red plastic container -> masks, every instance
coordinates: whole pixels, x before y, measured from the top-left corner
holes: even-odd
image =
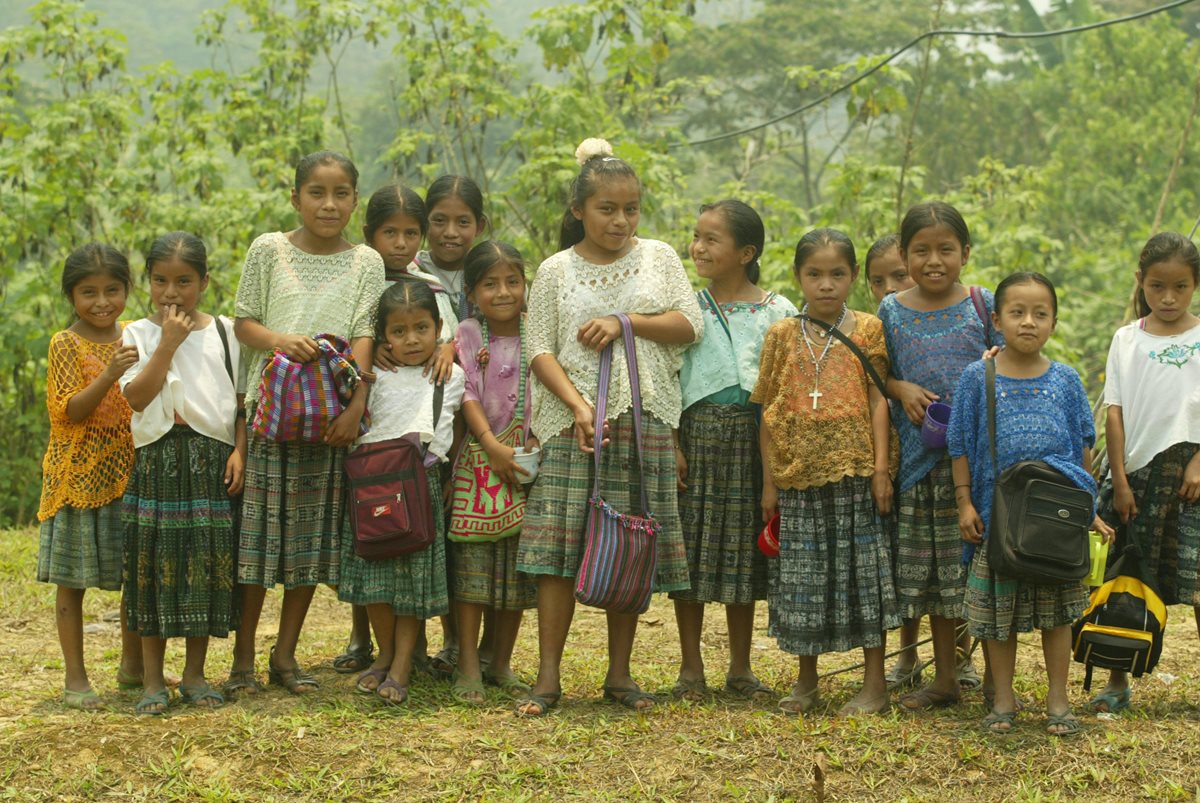
[[[778,556],[780,551],[779,540],[780,517],[778,512],[763,529],[759,535],[757,544],[759,549],[765,556],[773,558]]]

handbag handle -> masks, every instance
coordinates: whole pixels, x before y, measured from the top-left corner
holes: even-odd
[[[635,343],[631,321],[625,313],[617,313],[617,317],[621,326],[631,390],[634,421],[635,442],[639,473],[639,485],[642,515],[650,516],[644,473],[641,395]],[[603,426],[605,419],[613,354],[614,341],[606,345],[600,356],[600,361],[594,437],[594,459],[595,477],[592,495],[597,498],[600,494],[601,450],[603,439]]]

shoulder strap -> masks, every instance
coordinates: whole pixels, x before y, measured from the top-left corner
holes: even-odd
[[[236,393],[237,383],[234,377],[231,361],[231,351],[228,336],[223,322],[220,317],[214,315],[213,318],[222,344],[223,350],[224,362],[227,373]]]
[[[444,395],[444,384],[435,384],[432,401],[433,409],[433,421],[432,430],[435,436],[440,417],[442,411]],[[423,460],[428,452],[429,444],[420,444],[420,452]],[[431,438],[431,444],[433,435]]]
[[[617,313],[621,325],[631,392],[636,452],[638,461],[641,510],[643,515],[650,515],[644,470],[641,395],[635,342],[630,319],[625,313]],[[603,427],[607,406],[614,342],[609,343],[601,353],[595,418],[594,447],[594,474],[593,497],[600,496],[601,451],[603,439]]]
[[[984,328],[985,336],[985,343],[988,348],[993,346],[992,325],[991,318],[987,311],[986,304],[983,297],[982,290],[979,286],[970,286],[969,290],[969,294],[978,316]]]
[[[995,397],[996,375],[995,359],[984,360],[985,366],[985,390],[988,420],[989,444],[994,480],[999,480],[999,475],[997,470],[996,447],[996,401]]]
[[[700,294],[713,311],[714,314],[731,343],[733,342],[731,331],[726,315],[720,305],[715,299],[707,288],[700,291]]]
[[[866,355],[856,343],[833,325],[824,321],[801,314],[796,316],[802,321],[807,321],[821,328],[847,346],[850,351],[859,359],[868,375],[883,395],[887,396],[885,384]]]

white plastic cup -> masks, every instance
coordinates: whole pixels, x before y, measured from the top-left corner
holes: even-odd
[[[517,465],[528,472],[528,475],[518,475],[522,484],[531,484],[536,478],[540,464],[540,448],[535,447],[529,452],[524,452],[524,447],[518,446],[513,457]]]

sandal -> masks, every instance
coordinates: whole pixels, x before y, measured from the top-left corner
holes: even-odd
[[[885,680],[889,691],[906,688],[915,688],[920,684],[925,664],[918,662],[910,667],[903,667],[898,663],[894,664],[885,675]]]
[[[982,693],[983,703],[986,710],[990,711],[994,709],[994,705],[995,699],[994,690],[984,690]],[[1019,696],[1014,695],[1015,711],[1019,713],[1025,710],[1027,706],[1026,702]]]
[[[180,685],[179,690],[182,701],[187,704],[202,708],[215,709],[222,707],[226,702],[224,696],[206,682],[200,686],[194,686]],[[207,703],[204,701],[212,701]]]
[[[456,668],[453,673],[451,692],[455,699],[462,703],[470,705],[481,705],[486,702],[486,692],[482,678],[478,679],[472,679],[467,677]]]
[[[980,688],[982,684],[982,680],[970,659],[970,655],[958,647],[956,651],[956,676],[960,689],[964,691],[971,691]]]
[[[100,698],[93,689],[89,688],[83,691],[79,691],[68,689],[64,689],[63,694],[63,702],[66,707],[73,709],[85,711],[96,711],[102,708],[103,704]]]
[[[846,703],[838,712],[838,717],[872,716],[887,713],[890,709],[891,703],[887,693],[886,693],[870,699],[882,701],[879,705],[872,707],[865,705],[854,704],[853,701]]]
[[[352,674],[369,668],[374,660],[374,649],[372,644],[365,647],[357,646],[348,647],[346,651],[333,659],[332,664],[334,671],[340,674]]]
[[[389,667],[381,667],[383,668],[368,669],[360,674],[356,681],[355,689],[358,693],[370,695],[375,694],[388,675]],[[376,682],[374,686],[368,686],[364,685],[364,681],[373,678]]]
[[[225,697],[232,699],[240,692],[244,691],[250,694],[256,694],[264,691],[264,687],[256,676],[254,670],[231,670],[228,679],[221,685],[221,690]]]
[[[281,685],[294,695],[300,695],[308,693],[300,690],[306,686],[313,690],[319,689],[319,684],[315,677],[298,666],[287,669],[277,667],[274,663],[274,648],[272,648],[269,660],[269,680],[271,684]]]
[[[638,713],[645,713],[654,707],[657,703],[655,696],[643,690],[635,684],[629,687],[618,687],[606,685],[602,688],[604,699],[618,704]],[[640,707],[637,703],[648,701],[650,705]]]
[[[1005,712],[992,711],[982,720],[982,728],[987,732],[998,735],[1007,735],[1011,733],[1013,729],[1015,720],[1018,712],[1014,710]]]
[[[675,699],[691,702],[701,702],[710,693],[704,678],[692,679],[681,678],[676,681],[671,693]]]
[[[1048,735],[1056,737],[1071,737],[1080,734],[1082,730],[1082,722],[1069,710],[1061,715],[1048,715],[1045,728]]]
[[[531,690],[524,698],[517,702],[515,709],[516,716],[534,718],[544,716],[557,706],[562,696],[561,690],[553,693],[537,694]]]
[[[453,671],[457,668],[458,652],[458,647],[445,647],[429,660],[429,670],[434,677],[441,680],[450,680],[453,676]]]
[[[778,708],[783,712],[789,715],[798,715],[805,714],[817,705],[819,701],[819,688],[815,687],[807,692],[800,692],[797,686],[793,686],[789,694],[778,701]]]
[[[141,675],[134,675],[126,674],[123,669],[119,667],[116,674],[116,680],[119,690],[126,691],[130,691],[143,688],[143,679]],[[182,679],[177,676],[169,674],[164,674],[165,685],[169,688],[175,688],[179,687]]]
[[[900,698],[901,707],[905,710],[912,712],[933,708],[941,708],[956,705],[961,701],[958,694],[939,692],[927,686],[905,695]]]
[[[375,691],[376,696],[386,704],[393,706],[400,706],[406,702],[408,698],[408,686],[402,685],[392,677],[386,676]],[[398,693],[398,697],[392,697],[382,693],[386,691],[394,691]]]
[[[1131,688],[1127,687],[1117,692],[1104,691],[1095,696],[1087,705],[1089,710],[1099,713],[1106,713],[1115,714],[1129,707],[1131,703]]]
[[[733,693],[747,700],[755,702],[765,702],[775,695],[773,690],[764,684],[756,677],[752,675],[743,675],[741,676],[727,676],[724,687],[725,691]]]
[[[497,687],[507,694],[512,696],[528,694],[532,691],[532,687],[523,681],[510,669],[504,673],[497,674],[483,671],[483,682]]]
[[[135,714],[142,716],[162,716],[166,711],[170,703],[170,696],[167,688],[157,692],[151,693],[144,693],[140,700],[135,706]],[[157,706],[161,706],[161,709],[151,710]]]

